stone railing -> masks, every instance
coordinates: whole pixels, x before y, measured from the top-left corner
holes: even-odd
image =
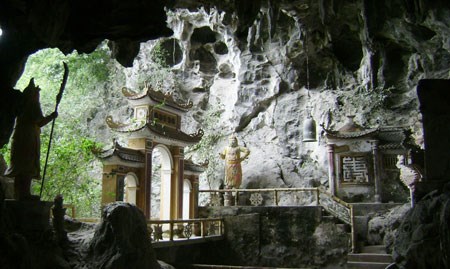
[[[171,242],[183,240],[193,240],[213,238],[222,238],[224,234],[224,222],[222,218],[203,218],[199,219],[175,220],[147,220],[147,227],[153,244],[160,242]]]
[[[244,200],[248,199],[251,205],[255,206],[266,205],[272,205],[276,206],[280,205],[280,193],[286,195],[287,193],[294,194],[307,193],[306,197],[311,197],[313,194],[316,204],[319,205],[319,196],[320,190],[317,188],[269,188],[265,189],[235,189],[229,190],[225,189],[217,190],[200,190],[199,193],[210,193],[209,202],[209,206],[220,206],[225,205],[225,206],[245,204],[245,201],[241,201],[243,198]],[[298,196],[294,196],[294,200],[298,198]],[[265,197],[262,197],[264,193]]]
[[[321,206],[330,214],[339,219],[343,222],[351,226],[351,234],[352,252],[355,252],[356,238],[356,233],[354,229],[354,217],[352,205],[344,201],[320,188],[270,188],[266,189],[232,189],[210,190],[200,190],[199,193],[210,193],[209,206],[227,206],[244,204],[240,196],[245,196],[249,201],[252,206],[259,206],[263,204],[274,206],[279,206],[279,200],[280,194],[295,193],[306,193],[313,201],[317,206]],[[272,196],[271,203],[267,203],[269,199],[264,200],[262,193],[265,197]],[[297,203],[298,206],[307,205],[311,204]]]

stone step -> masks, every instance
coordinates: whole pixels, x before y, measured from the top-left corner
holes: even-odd
[[[390,263],[386,263],[368,262],[347,262],[347,269],[385,269],[388,265],[389,267]]]
[[[371,253],[386,254],[386,247],[383,245],[373,245],[369,246],[363,246],[360,252],[361,253]]]
[[[349,253],[347,256],[347,260],[350,262],[368,262],[387,263],[392,263],[393,261],[392,256],[388,254],[368,253],[354,253],[356,254]]]

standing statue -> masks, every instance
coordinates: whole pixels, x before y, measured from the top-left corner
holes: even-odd
[[[10,165],[4,175],[10,177],[14,177],[14,196],[16,200],[39,200],[39,196],[31,195],[30,189],[32,178],[40,179],[40,128],[44,126],[58,116],[56,111],[45,117],[43,115],[40,104],[40,88],[34,85],[34,79],[31,79],[29,84],[25,89],[23,93],[22,108],[16,119],[14,130],[12,135],[11,154],[11,160]]]
[[[250,152],[246,147],[241,147],[238,145],[238,141],[234,133],[229,139],[229,145],[225,148],[223,152],[219,154],[222,159],[225,159],[225,189],[237,188],[236,189],[240,187],[242,180],[242,171],[241,162],[247,158]],[[240,156],[242,151],[242,157]]]

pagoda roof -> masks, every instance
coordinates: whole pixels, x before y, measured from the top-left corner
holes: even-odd
[[[325,132],[327,137],[333,139],[340,139],[345,140],[366,138],[375,139],[379,141],[379,149],[384,150],[404,150],[408,147],[406,144],[409,133],[408,128],[404,127],[390,127],[364,128],[357,124],[353,122],[353,117],[349,117],[348,122],[342,127],[339,130],[335,131],[328,129],[322,126]]]
[[[357,124],[353,121],[354,116],[348,116],[348,119],[346,123],[341,128],[336,131],[331,130],[326,128],[322,126],[328,138],[341,139],[355,139],[367,137],[371,136],[377,133],[378,129],[377,128],[373,129],[367,129]]]
[[[138,100],[143,98],[148,97],[153,101],[157,103],[163,104],[178,110],[185,112],[193,106],[193,102],[189,100],[185,103],[179,101],[174,99],[173,93],[169,92],[165,93],[159,90],[155,90],[150,86],[146,84],[143,91],[139,92],[135,92],[126,87],[122,87],[122,92],[125,97],[130,100]]]
[[[184,162],[184,168],[185,172],[187,171],[192,172],[195,174],[199,174],[204,172],[206,169],[208,165],[208,163],[198,164],[194,163],[191,159],[185,159]]]
[[[145,160],[145,156],[143,152],[139,150],[127,148],[122,146],[115,140],[112,148],[107,149],[100,152],[96,153],[96,156],[103,161],[109,162],[120,163],[118,162],[134,163],[138,166],[144,165]]]
[[[194,144],[199,142],[204,134],[202,129],[199,129],[196,133],[188,134],[180,130],[175,128],[167,127],[161,124],[152,122],[145,120],[139,120],[126,124],[118,123],[114,122],[111,116],[108,116],[106,120],[108,126],[114,131],[124,133],[132,133],[141,131],[146,130],[155,136],[171,140],[183,142],[189,144]]]

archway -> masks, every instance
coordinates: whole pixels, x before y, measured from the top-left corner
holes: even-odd
[[[138,179],[135,173],[130,172],[125,176],[124,183],[124,201],[134,205],[136,205],[136,193],[137,187],[139,184]]]
[[[158,145],[153,149],[152,156],[152,193],[148,195],[152,195],[151,200],[151,219],[157,219],[166,220],[171,219],[171,191],[172,187],[171,176],[172,172],[173,164],[172,156],[169,149],[163,145]]]
[[[182,218],[185,219],[190,219],[191,203],[191,197],[192,187],[191,183],[188,179],[184,179],[183,184],[183,209],[182,214],[183,214]]]

